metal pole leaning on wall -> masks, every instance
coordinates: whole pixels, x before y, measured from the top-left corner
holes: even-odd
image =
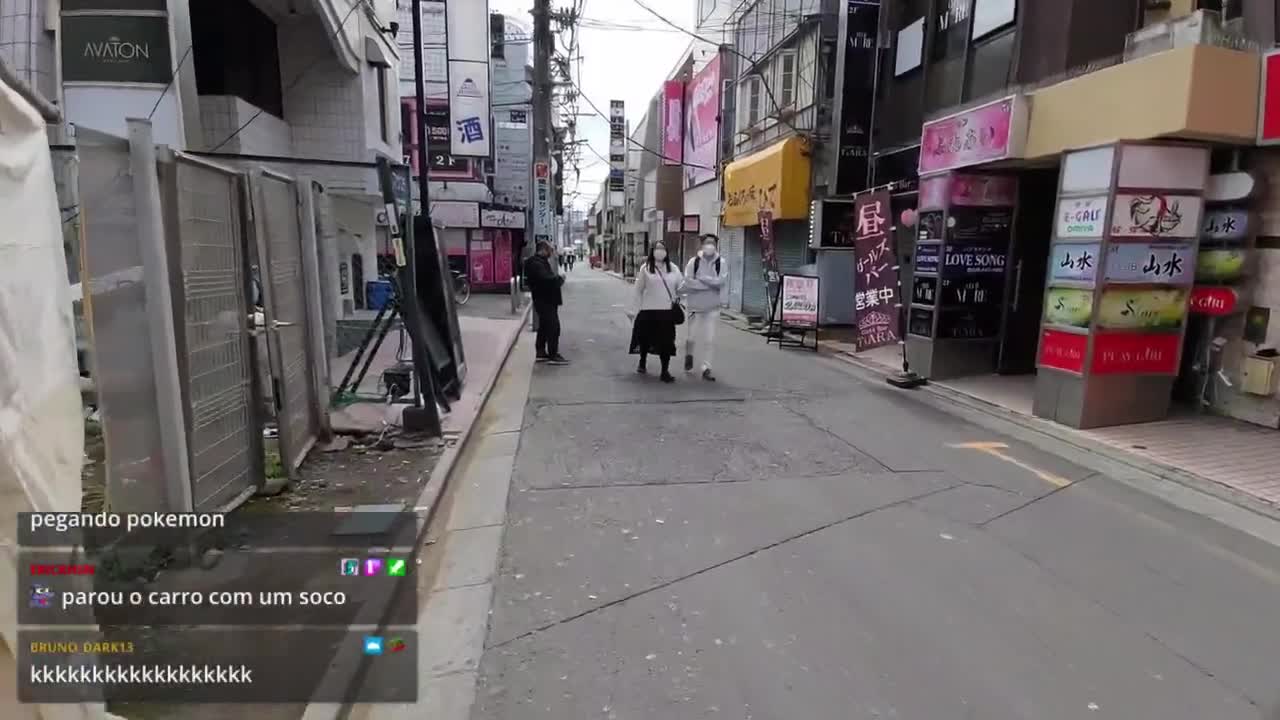
[[[323,295],[316,222],[314,188],[310,177],[302,176],[295,181],[295,192],[300,194],[297,213],[300,226],[302,250],[302,269],[304,277],[304,293],[306,300],[306,321],[310,329],[306,336],[312,357],[314,402],[312,407],[316,413],[322,441],[328,441],[333,436],[328,410],[330,378],[331,373],[322,307],[325,300]]]
[[[178,364],[178,355],[162,208],[157,168],[157,154],[153,139],[151,122],[143,119],[127,119],[128,136],[140,255],[143,262],[143,278],[146,294],[146,311],[150,327],[151,350],[153,358],[159,427],[165,478],[168,485],[169,512],[194,512],[185,417]]]

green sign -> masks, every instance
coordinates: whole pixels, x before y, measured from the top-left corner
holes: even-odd
[[[121,16],[67,15],[62,18],[62,49],[64,82],[146,83],[167,84],[173,73],[169,42],[168,18],[153,16]]]

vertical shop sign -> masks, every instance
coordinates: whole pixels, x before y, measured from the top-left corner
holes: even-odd
[[[608,189],[610,194],[608,205],[612,207],[620,207],[624,204],[626,155],[626,126],[624,101],[618,100],[610,100],[610,136]]]
[[[663,141],[662,146],[662,165],[673,166],[682,165],[684,114],[683,100],[684,94],[684,83],[678,80],[665,81],[664,88],[663,115],[662,123]]]
[[[892,245],[891,200],[889,191],[878,191],[864,194],[855,199],[855,215],[857,219],[855,234],[855,309],[858,328],[857,350],[862,351],[897,342],[899,338],[899,326],[897,260]]]
[[[491,53],[490,17],[487,0],[469,0],[465,2],[452,2],[444,4],[446,13],[449,99],[453,126],[451,130],[451,153],[460,157],[488,157],[492,153],[489,60]]]
[[[879,3],[865,0],[847,0],[844,16],[840,18],[840,41],[835,62],[844,70],[837,78],[836,98],[841,98],[838,110],[838,126],[835,195],[851,194],[865,187],[868,181],[868,166],[873,105],[879,13]]]
[[[683,149],[685,189],[690,188],[715,178],[718,154],[721,92],[721,62],[718,54],[710,63],[695,75],[687,88],[687,98],[685,104],[686,116]]]
[[[534,168],[535,203],[534,212],[534,235],[550,236],[552,224],[551,218],[550,173],[549,165],[544,162],[536,162]]]
[[[762,265],[766,282],[771,285],[779,282],[778,264],[775,243],[772,212],[768,210],[760,210],[758,214],[758,221],[761,233],[761,243]]]

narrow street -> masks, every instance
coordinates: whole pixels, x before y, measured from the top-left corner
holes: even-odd
[[[762,338],[721,326],[717,350],[718,384],[682,373],[672,386],[637,374],[627,353],[629,284],[581,265],[570,276],[562,315],[568,367],[535,366],[514,466],[491,612],[471,717],[476,720],[612,718],[979,719],[1256,720],[1280,700],[1280,551],[1252,536],[1171,505],[1035,447],[964,422],[906,393],[862,378],[833,359],[766,346]],[[517,350],[505,373],[527,373],[533,354]]]

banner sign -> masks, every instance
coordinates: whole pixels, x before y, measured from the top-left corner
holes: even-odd
[[[1121,286],[1104,289],[1098,310],[1098,325],[1102,327],[1127,330],[1180,330],[1186,314],[1189,289],[1184,287],[1130,288]]]
[[[758,219],[761,235],[762,266],[766,282],[770,284],[778,283],[778,264],[773,233],[773,219],[771,211],[761,210],[758,214]]]
[[[684,184],[687,189],[715,178],[718,159],[719,125],[721,98],[721,62],[718,54],[703,69],[696,73],[687,87],[687,97],[685,102],[686,118],[683,147],[684,171]]]
[[[1247,210],[1239,209],[1212,209],[1205,212],[1201,235],[1202,241],[1223,242],[1236,242],[1245,240],[1248,236],[1250,231],[1250,215]]]
[[[1105,275],[1107,282],[1124,283],[1148,283],[1182,285],[1191,283],[1194,277],[1193,254],[1193,245],[1189,243],[1178,244],[1162,243],[1116,243],[1109,246]]]
[[[1112,214],[1111,233],[1114,238],[1195,238],[1200,230],[1202,202],[1200,197],[1191,195],[1153,194],[1116,194]]]
[[[544,162],[537,162],[534,166],[534,234],[550,236],[552,227],[550,188],[550,172],[549,165]]]
[[[941,279],[941,306],[977,306],[997,304],[1003,300],[1004,286],[1004,278],[987,275],[961,279],[945,278]]]
[[[950,209],[947,232],[948,243],[990,242],[1007,244],[1012,229],[1013,215],[1012,207],[954,207]]]
[[[1014,155],[1019,139],[1012,136],[1021,123],[1015,115],[1025,113],[1017,96],[1013,96],[925,124],[922,133],[918,175],[924,175],[1007,158]]]
[[[489,67],[487,62],[478,62],[449,60],[449,100],[453,126],[451,148],[451,154],[462,157],[486,157],[491,154],[490,131]],[[448,3],[449,8],[469,3]]]
[[[1004,276],[1007,259],[1007,247],[1003,244],[997,245],[985,243],[955,246],[948,245],[945,251],[945,260],[942,272],[944,276],[987,274]]]
[[[855,214],[857,218],[855,233],[855,307],[858,329],[857,350],[862,351],[899,341],[899,328],[897,259],[892,247],[890,209],[890,192],[882,190],[861,195],[855,198]]]
[[[973,207],[1011,207],[1015,205],[1017,182],[1015,176],[1002,175],[955,174],[950,179],[950,206]]]
[[[1083,372],[1085,355],[1087,351],[1088,335],[1045,328],[1042,332],[1038,366],[1052,368],[1078,374]]]
[[[931,243],[927,244],[919,244],[916,248],[916,273],[924,273],[937,274],[939,270],[941,255],[941,244],[937,243]]]
[[[1057,238],[1091,238],[1104,236],[1106,227],[1105,219],[1108,197],[1104,195],[1093,197],[1060,199],[1058,206]]]
[[[75,82],[167,84],[173,75],[168,18],[163,16],[143,15],[62,15],[61,22],[62,71],[64,81]],[[7,19],[12,25],[18,19]]]
[[[926,305],[932,306],[936,304],[939,278],[932,276],[914,276],[913,282],[911,302],[915,304]]]
[[[1052,254],[1050,264],[1050,279],[1064,281],[1094,283],[1100,263],[1101,242],[1092,243],[1055,243],[1052,248]]]
[[[626,183],[625,178],[626,156],[626,126],[624,101],[618,100],[610,100],[610,139],[608,189],[610,194],[608,206],[613,207],[623,206]]]
[[[682,164],[684,110],[683,106],[684,84],[677,80],[665,81],[664,88],[663,113],[662,120],[662,165],[677,166]]]
[[[845,11],[839,19],[839,42],[836,60],[837,67],[844,70],[837,75],[836,97],[839,103],[837,120],[835,179],[835,195],[851,194],[867,186],[876,62],[877,41],[880,9],[877,3],[860,0],[847,0]]]
[[[1178,370],[1178,356],[1181,343],[1181,334],[1117,333],[1097,333],[1095,337],[1091,372],[1098,375],[1123,374],[1177,375]]]
[[[465,61],[481,63],[487,66],[491,52],[490,22],[489,3],[485,0],[466,0],[462,2],[445,2],[447,33],[447,52],[450,61]],[[450,75],[454,70],[450,64]]]
[[[781,319],[782,325],[787,328],[809,329],[818,328],[819,316],[818,306],[819,300],[819,277],[783,275],[781,293],[782,300]]]

